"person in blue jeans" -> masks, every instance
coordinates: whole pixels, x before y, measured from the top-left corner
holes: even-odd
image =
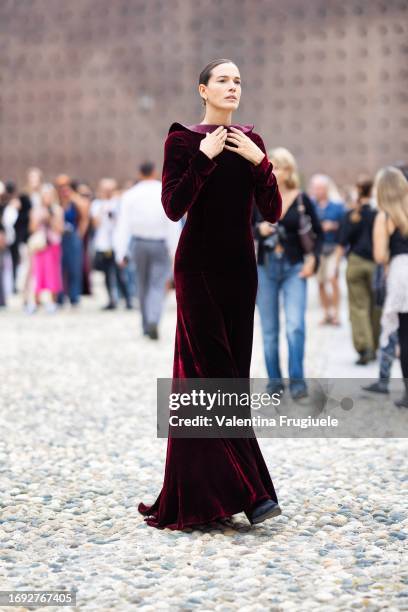
[[[288,346],[288,360],[289,390],[293,399],[299,399],[308,395],[307,385],[304,376],[305,316],[307,301],[307,278],[313,275],[318,269],[321,246],[323,239],[323,231],[314,206],[309,197],[299,189],[300,183],[296,161],[293,156],[286,148],[276,148],[269,153],[269,158],[273,164],[283,202],[282,216],[277,223],[271,224],[263,220],[259,212],[254,208],[253,227],[254,236],[257,241],[258,281],[257,303],[261,320],[265,360],[269,380],[268,389],[269,393],[283,392],[285,387],[280,366],[279,349],[280,321],[280,298],[282,294]],[[299,236],[299,215],[301,206],[309,217],[316,238],[314,251],[305,256]]]
[[[82,240],[79,234],[75,229],[67,228],[67,221],[65,221],[65,227],[61,242],[62,250],[62,264],[64,287],[64,291],[73,306],[79,303],[82,289],[82,269],[83,247]],[[75,206],[71,203],[71,207]]]
[[[341,222],[346,212],[345,204],[339,201],[330,200],[330,192],[333,182],[327,175],[315,174],[310,181],[309,194],[315,206],[323,231],[323,241],[319,267],[316,276],[319,288],[319,295],[324,314],[320,324],[340,325],[339,314],[340,303],[341,299],[339,281],[335,273],[336,249]]]
[[[362,389],[376,393],[389,394],[389,385],[392,366],[396,356],[398,344],[398,331],[393,331],[388,337],[388,343],[384,346],[379,348],[379,379],[376,381],[366,386],[362,386]]]
[[[66,294],[69,298],[71,305],[75,307],[79,304],[82,290],[83,272],[83,244],[82,237],[87,226],[87,217],[85,209],[82,205],[80,200],[71,187],[70,178],[66,175],[59,175],[55,181],[55,186],[57,190],[59,200],[64,210],[64,230],[61,243],[62,251],[62,259],[61,263],[64,288],[64,292],[58,296],[58,303],[62,305]]]

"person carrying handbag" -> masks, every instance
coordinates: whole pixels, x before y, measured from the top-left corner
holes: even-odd
[[[52,313],[57,309],[56,303],[58,294],[62,289],[61,260],[62,255],[61,248],[61,243],[64,226],[62,208],[57,202],[57,196],[54,187],[49,184],[44,184],[41,189],[41,200],[38,206],[31,210],[29,220],[29,227],[31,234],[28,243],[30,253],[32,257],[32,271],[34,282],[35,304],[27,311],[32,314],[41,303],[41,295],[45,290],[51,294],[51,301],[47,301],[45,305],[47,312]]]
[[[305,316],[307,300],[307,279],[317,272],[318,268],[323,232],[313,204],[307,195],[300,190],[300,182],[296,162],[293,156],[286,148],[276,148],[269,153],[283,200],[282,216],[277,223],[271,224],[263,220],[258,211],[254,211],[253,224],[254,237],[257,241],[258,284],[257,303],[261,320],[265,361],[269,381],[267,390],[271,393],[283,392],[285,387],[280,365],[279,352],[280,319],[279,314],[282,293],[288,346],[288,366],[289,390],[293,400],[308,396],[307,386],[304,376]]]

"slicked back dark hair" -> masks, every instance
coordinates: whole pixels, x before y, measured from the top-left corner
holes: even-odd
[[[368,198],[371,196],[373,185],[373,181],[371,178],[367,177],[362,177],[359,181],[358,179],[356,186],[358,195],[358,199],[363,198]]]
[[[144,176],[150,176],[154,170],[155,169],[155,165],[153,162],[149,161],[144,161],[139,167],[139,172]]]
[[[209,85],[208,84],[209,78],[210,78],[212,74],[212,70],[217,66],[221,64],[227,63],[231,63],[234,64],[233,60],[227,59],[216,59],[207,64],[203,70],[201,72],[199,76],[199,84]]]

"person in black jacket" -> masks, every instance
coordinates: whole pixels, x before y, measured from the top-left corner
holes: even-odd
[[[17,294],[16,280],[17,282],[17,270],[21,260],[20,245],[26,243],[29,235],[28,227],[29,225],[29,216],[32,205],[29,196],[24,193],[18,194],[17,185],[12,181],[10,180],[6,182],[6,192],[8,195],[9,200],[15,200],[15,204],[18,210],[18,216],[14,225],[15,235],[14,241],[9,248],[12,260],[13,272],[13,292]]]
[[[282,377],[279,359],[279,299],[282,292],[288,345],[288,358],[289,388],[292,398],[297,399],[308,396],[307,385],[304,376],[305,316],[307,297],[307,279],[317,271],[323,236],[323,231],[313,203],[306,194],[300,190],[300,184],[296,161],[293,156],[286,148],[276,148],[269,153],[269,157],[273,164],[283,202],[282,216],[277,223],[271,224],[263,220],[259,212],[255,210],[253,217],[253,233],[257,241],[258,281],[257,303],[261,319],[266,367],[269,379],[268,391],[272,393],[282,392],[285,386]],[[305,256],[299,236],[299,207],[303,204],[306,213],[310,218],[316,238],[314,252]]]
[[[353,345],[359,355],[356,365],[364,365],[376,360],[376,351],[379,345],[380,323],[382,308],[375,303],[375,297],[373,289],[373,278],[376,266],[373,254],[373,242],[372,238],[374,222],[377,212],[371,203],[372,180],[363,178],[357,184],[357,202],[356,207],[348,212],[343,219],[339,230],[338,245],[336,249],[336,275],[338,275],[340,260],[345,253],[347,257],[346,279],[348,291],[349,313],[352,331]]]

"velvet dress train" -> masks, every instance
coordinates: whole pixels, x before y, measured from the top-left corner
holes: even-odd
[[[253,125],[232,125],[240,129],[260,147],[266,155],[258,167],[234,152],[226,149],[211,160],[198,148],[207,131],[213,132],[218,126],[209,124],[188,126],[175,122],[170,127],[165,144],[162,183],[162,203],[167,216],[176,222],[188,211],[175,256],[174,276],[177,305],[177,320],[173,372],[173,378],[249,378],[253,336],[254,313],[258,279],[251,223],[252,208],[255,203],[266,221],[275,222],[281,217],[282,203],[272,164],[268,159],[262,138],[253,131]],[[163,487],[155,502],[150,506],[140,503],[138,508],[149,525],[160,528],[178,529],[206,523],[244,511],[249,516],[254,506],[268,498],[278,501],[273,484],[256,438],[172,438],[169,434]]]

